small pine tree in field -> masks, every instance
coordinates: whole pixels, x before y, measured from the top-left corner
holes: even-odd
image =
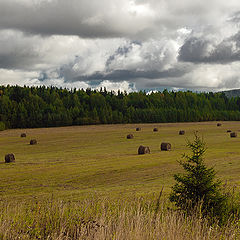
[[[6,129],[5,124],[4,122],[0,121],[0,131],[2,131]]]
[[[227,200],[225,195],[221,193],[221,182],[214,179],[216,174],[214,168],[209,168],[205,165],[203,156],[206,150],[205,142],[195,133],[195,138],[193,142],[187,141],[187,146],[192,151],[191,155],[183,154],[182,159],[184,160],[180,160],[179,163],[186,172],[182,174],[175,174],[174,177],[177,183],[172,187],[172,191],[170,195],[170,201],[175,203],[176,206],[190,214],[195,207],[201,206],[201,211],[203,215],[208,216],[216,217],[220,220],[224,217],[226,205]]]

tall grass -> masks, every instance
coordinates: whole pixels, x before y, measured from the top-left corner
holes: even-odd
[[[46,201],[17,202],[17,203],[4,201],[0,202],[0,239],[4,240],[19,239],[50,239],[48,240],[93,239],[101,240],[109,239],[118,240],[131,239],[135,240],[144,239],[185,240],[192,239],[196,240],[215,239],[240,239],[240,222],[235,219],[230,220],[223,226],[219,227],[217,223],[210,225],[206,219],[202,218],[200,214],[193,214],[187,217],[181,212],[168,208],[168,203],[162,199],[159,202],[156,197],[152,198],[141,198],[127,199],[123,201],[119,200],[114,201],[95,197],[77,202],[65,202],[51,199]]]

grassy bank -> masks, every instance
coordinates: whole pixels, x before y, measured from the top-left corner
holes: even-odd
[[[216,224],[210,225],[207,220],[202,218],[198,211],[190,217],[185,217],[184,214],[178,211],[170,210],[167,207],[168,204],[162,200],[157,205],[157,196],[150,198],[136,198],[133,200],[126,199],[123,201],[111,201],[94,197],[90,197],[82,201],[74,202],[68,201],[64,202],[51,199],[44,201],[37,200],[29,202],[14,203],[0,202],[0,239],[4,240],[19,239],[50,239],[54,240],[87,239],[95,239],[99,240],[114,239],[118,240],[133,239],[137,240],[141,239],[152,240],[156,239],[177,240],[205,240],[222,239],[227,240],[240,238],[240,229],[239,222],[235,220],[231,220],[225,225],[220,227]]]

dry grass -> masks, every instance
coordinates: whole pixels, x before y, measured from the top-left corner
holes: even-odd
[[[230,222],[221,228],[217,225],[209,225],[208,222],[195,214],[190,217],[186,217],[179,211],[168,210],[164,201],[160,205],[156,211],[156,198],[147,200],[141,198],[137,198],[133,201],[124,200],[124,202],[118,201],[113,202],[106,199],[91,198],[87,200],[79,202],[66,202],[50,200],[45,202],[39,201],[18,204],[3,202],[0,205],[0,239],[4,240],[19,239],[25,240],[30,239],[49,239],[53,240],[88,239],[105,240],[109,239],[122,240],[128,239],[133,240],[153,240],[157,239],[166,240],[207,240],[222,239],[227,240],[240,238],[240,225],[236,222]]]

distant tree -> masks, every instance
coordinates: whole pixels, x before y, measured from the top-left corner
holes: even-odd
[[[128,93],[119,91],[116,94],[114,91],[108,92],[105,87],[99,90],[91,90],[90,88],[86,90],[59,88],[53,86],[49,87],[42,86],[38,87],[29,87],[9,86],[0,86],[0,121],[4,122],[6,128],[21,128],[59,126],[84,124],[113,123],[129,123],[152,122],[176,122],[199,121],[224,120],[240,120],[240,98],[228,98],[222,93],[195,93],[190,91],[184,92],[170,92],[166,89],[162,92],[153,92],[149,95],[144,91]]]
[[[5,128],[5,123],[1,121],[0,122],[0,131],[1,131],[5,130],[6,126]]]

